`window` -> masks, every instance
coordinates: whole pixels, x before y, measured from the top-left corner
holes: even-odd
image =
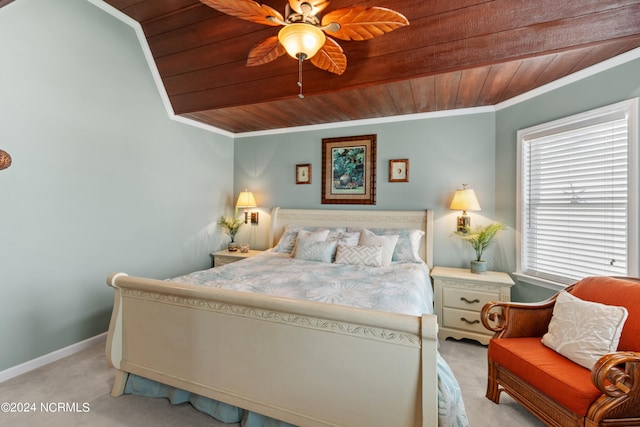
[[[600,275],[629,276],[638,274],[638,126],[638,98],[549,123],[518,131],[519,170],[518,175],[518,241],[517,272],[525,281],[545,285],[549,283],[567,285],[587,276]]]

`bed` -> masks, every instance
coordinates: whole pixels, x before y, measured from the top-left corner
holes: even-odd
[[[113,273],[106,282],[115,290],[114,306],[107,339],[107,360],[117,370],[112,395],[119,396],[129,387],[147,394],[169,397],[186,393],[179,401],[190,401],[197,408],[206,412],[239,411],[243,425],[252,425],[251,415],[278,423],[306,426],[409,426],[466,425],[466,417],[455,379],[437,352],[437,327],[428,272],[432,264],[433,211],[311,210],[273,208],[269,238],[271,250],[250,259],[170,280],[158,280]],[[322,267],[337,269],[319,274],[318,262],[278,251],[286,238],[301,229],[313,234],[320,230],[347,230],[342,236],[364,229],[385,232],[389,229],[418,230],[424,234],[415,250],[421,256],[418,263],[391,262],[406,270],[423,270],[428,284],[410,294],[409,314],[396,312],[380,299],[363,309],[346,297],[344,284],[330,285],[334,297],[326,297],[326,291],[311,289],[319,297],[301,301],[291,287],[261,282],[257,272],[273,261],[281,273],[275,283],[284,283],[286,276],[309,276],[319,286],[320,276],[345,278],[344,266],[331,261]],[[389,274],[390,265],[374,268],[375,275]],[[298,270],[285,274],[285,263],[297,263]],[[446,405],[459,405],[449,414],[441,414]],[[218,286],[218,281],[232,282],[240,287]],[[375,282],[372,278],[368,290],[375,295]],[[445,383],[437,380],[444,375],[451,378]],[[443,394],[451,395],[446,403],[442,401]],[[378,281],[392,281],[393,274]],[[217,417],[226,422],[238,422],[224,417]],[[298,254],[307,252],[301,243]],[[362,277],[355,275],[353,280],[362,283]]]

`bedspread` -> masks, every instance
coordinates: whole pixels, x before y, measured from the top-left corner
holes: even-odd
[[[291,258],[287,254],[268,251],[254,257],[220,267],[196,272],[175,278],[170,281],[208,286],[220,287],[242,291],[266,294],[282,297],[320,302],[420,316],[433,313],[433,296],[428,267],[423,263],[393,263],[387,267],[373,267],[308,261]]]

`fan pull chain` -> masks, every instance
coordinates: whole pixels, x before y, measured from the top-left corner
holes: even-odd
[[[299,93],[298,95],[300,99],[304,98],[303,92],[302,73],[302,64],[304,60],[303,54],[298,56],[299,64],[299,78],[297,84],[300,89]]]

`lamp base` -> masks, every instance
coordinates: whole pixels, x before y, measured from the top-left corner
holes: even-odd
[[[457,216],[457,231],[463,233],[467,231],[467,230],[470,226],[470,217],[467,215]]]

